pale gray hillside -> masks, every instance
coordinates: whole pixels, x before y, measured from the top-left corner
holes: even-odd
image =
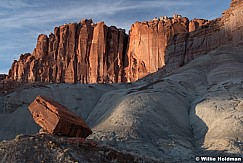
[[[192,161],[196,155],[205,153],[213,155],[217,155],[222,152],[236,154],[243,156],[243,49],[230,46],[222,46],[206,55],[197,58],[185,66],[169,74],[165,77],[161,77],[162,70],[133,84],[91,85],[69,85],[65,84],[57,85],[48,85],[45,87],[33,88],[18,91],[1,97],[0,133],[1,139],[9,139],[20,133],[27,134],[35,133],[39,130],[34,123],[27,108],[28,104],[38,95],[46,95],[66,106],[86,120],[94,132],[89,138],[95,140],[100,144],[107,145],[116,149],[162,161],[176,161],[185,162]]]

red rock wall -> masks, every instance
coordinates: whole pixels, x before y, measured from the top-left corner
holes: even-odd
[[[135,81],[145,76],[150,73],[156,72],[160,68],[162,68],[165,64],[164,59],[166,46],[168,41],[174,34],[188,32],[189,19],[176,15],[173,18],[169,18],[165,17],[159,19],[155,19],[151,21],[141,22],[137,22],[132,25],[130,32],[128,51],[127,53],[128,57],[128,67],[126,67],[125,71],[128,81]]]
[[[26,82],[33,82],[37,81],[44,82],[55,82],[74,83],[78,82],[85,83],[121,82],[127,82],[123,72],[124,62],[126,55],[126,49],[128,37],[124,31],[113,26],[108,28],[102,21],[101,23],[93,24],[92,20],[84,20],[79,23],[68,24],[55,28],[53,33],[48,36],[42,34],[38,38],[36,47],[31,55],[29,54],[21,55],[19,61],[14,61],[9,72],[9,78],[14,80]]]
[[[9,78],[14,80],[26,82],[33,82],[37,81],[44,82],[71,83],[106,83],[134,81],[156,71],[165,65],[164,58],[166,46],[168,41],[174,34],[188,32],[189,22],[187,18],[176,15],[172,18],[164,17],[160,19],[153,20],[145,22],[138,22],[133,25],[130,33],[129,42],[128,37],[124,30],[118,29],[114,26],[108,27],[102,22],[95,24],[90,20],[84,20],[79,23],[68,24],[55,28],[53,33],[48,36],[42,34],[38,38],[36,47],[32,54],[22,55],[19,60],[14,62],[9,72]]]
[[[225,31],[221,29],[220,25],[220,21],[216,20],[211,22],[208,25],[204,26],[200,29],[191,32],[181,34],[177,34],[173,36],[173,37],[168,44],[166,51],[166,54],[165,59],[167,71],[171,71],[180,67],[188,63],[195,58],[200,55],[201,55],[205,54],[216,48],[224,43],[225,39]]]
[[[233,44],[236,45],[243,45],[243,1],[241,0],[232,0],[231,6],[229,10],[226,10],[223,14],[223,19],[225,31],[227,32],[226,38]]]

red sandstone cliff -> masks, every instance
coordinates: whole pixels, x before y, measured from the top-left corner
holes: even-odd
[[[135,81],[150,73],[155,72],[166,64],[166,71],[171,71],[182,66],[198,56],[205,54],[223,44],[231,44],[238,45],[243,44],[243,2],[239,0],[232,0],[230,9],[224,12],[222,17],[211,21],[200,19],[194,19],[190,21],[186,18],[176,14],[173,18],[164,17],[156,18],[150,21],[138,22],[132,25],[129,36],[124,31],[113,26],[107,27],[103,22],[95,24],[90,20],[84,20],[79,23],[75,23],[56,27],[53,34],[39,36],[36,47],[32,54],[21,55],[19,61],[14,61],[9,73],[9,78],[17,81],[30,82],[39,81],[43,82],[88,83],[119,82]]]
[[[130,34],[129,40],[127,35],[124,30],[118,29],[114,26],[108,27],[102,22],[96,24],[92,24],[92,20],[84,20],[79,23],[75,23],[61,26],[54,29],[54,34],[52,33],[48,36],[41,34],[38,38],[36,47],[32,54],[21,55],[19,61],[14,61],[9,73],[9,78],[13,80],[28,82],[33,82],[38,81],[43,82],[88,83],[121,82],[134,81],[148,74],[156,71],[165,65],[164,58],[166,46],[168,41],[174,34],[188,32],[189,26],[189,19],[176,15],[172,18],[165,17],[145,22],[138,22],[133,25]]]
[[[143,22],[137,22],[132,25],[130,32],[130,40],[127,53],[128,57],[129,65],[125,70],[128,81],[135,81],[145,76],[149,73],[157,72],[156,71],[165,65],[164,59],[165,51],[168,41],[174,34],[188,32],[189,20],[186,18],[179,15],[174,15],[174,18],[162,17],[159,19],[155,18],[154,20]]]
[[[17,81],[30,82],[38,81],[45,82],[57,82],[74,83],[78,82],[85,83],[121,82],[126,80],[123,73],[124,61],[126,57],[126,50],[128,37],[123,29],[118,29],[114,26],[108,27],[102,22],[95,24],[90,20],[83,20],[79,23],[73,23],[54,28],[54,33],[52,33],[48,36],[41,34],[38,38],[36,47],[32,54],[21,55],[19,61],[14,61],[9,72],[9,78]]]

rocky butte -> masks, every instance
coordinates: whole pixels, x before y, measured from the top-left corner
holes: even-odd
[[[55,28],[53,33],[48,36],[41,34],[38,38],[36,47],[31,55],[28,53],[20,56],[19,61],[14,61],[9,72],[8,78],[14,80],[24,82],[44,82],[67,83],[106,83],[129,82],[135,81],[145,76],[150,73],[154,73],[166,65],[165,70],[169,72],[188,63],[199,55],[205,54],[221,45],[230,43],[234,45],[238,45],[243,44],[242,38],[243,36],[243,2],[238,0],[232,0],[231,7],[223,13],[222,17],[214,20],[194,19],[190,21],[185,17],[178,15],[169,18],[165,17],[155,18],[151,21],[137,22],[132,25],[128,36],[123,29],[119,29],[113,26],[108,27],[102,22],[96,24],[89,20],[83,20],[78,23],[66,24]]]

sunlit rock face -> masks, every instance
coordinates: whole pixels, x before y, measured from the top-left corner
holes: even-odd
[[[195,31],[196,30],[202,26],[207,25],[209,21],[204,19],[192,19],[194,20],[190,21],[189,28],[189,32]]]
[[[84,20],[79,23],[73,23],[54,28],[54,32],[48,36],[41,34],[38,38],[36,47],[32,54],[21,55],[19,61],[14,61],[9,72],[9,78],[17,81],[28,82],[33,82],[37,81],[44,82],[69,83],[111,83],[136,81],[150,73],[155,72],[166,64],[164,58],[167,44],[173,35],[180,33],[188,33],[188,30],[196,30],[208,21],[197,19],[190,22],[187,18],[175,14],[172,18],[164,17],[156,18],[150,21],[138,22],[132,25],[129,36],[122,29],[118,29],[114,26],[108,27],[102,22],[95,24],[90,20]]]
[[[14,62],[9,72],[9,78],[14,80],[26,82],[33,82],[37,81],[44,82],[69,83],[115,83],[120,82],[135,81],[145,76],[150,73],[156,72],[157,70],[165,65],[164,58],[167,43],[174,34],[188,32],[189,26],[189,20],[179,15],[174,15],[174,17],[163,17],[144,22],[138,22],[132,25],[130,32],[129,38],[125,31],[112,26],[108,27],[102,22],[94,24],[91,20],[84,20],[79,23],[73,23],[54,28],[54,32],[48,36],[41,34],[38,38],[36,47],[32,54],[21,55],[20,60]]]
[[[165,65],[164,59],[166,46],[168,41],[174,34],[188,32],[189,20],[186,18],[179,15],[175,15],[171,18],[165,17],[161,17],[160,19],[156,19],[149,21],[141,22],[137,22],[131,26],[128,50],[127,54],[128,58],[128,66],[125,70],[128,81],[135,81],[145,76],[150,73],[156,72],[157,70]]]
[[[114,26],[108,27],[102,22],[95,24],[90,20],[83,20],[79,23],[66,24],[55,28],[53,33],[48,36],[41,34],[38,38],[36,47],[31,55],[29,54],[21,55],[20,60],[14,62],[9,72],[9,78],[18,81],[28,82],[41,81],[39,82],[75,83],[79,82],[84,83],[122,82],[126,80],[123,73],[123,69],[126,52],[126,45],[128,37],[124,30],[118,29]]]

